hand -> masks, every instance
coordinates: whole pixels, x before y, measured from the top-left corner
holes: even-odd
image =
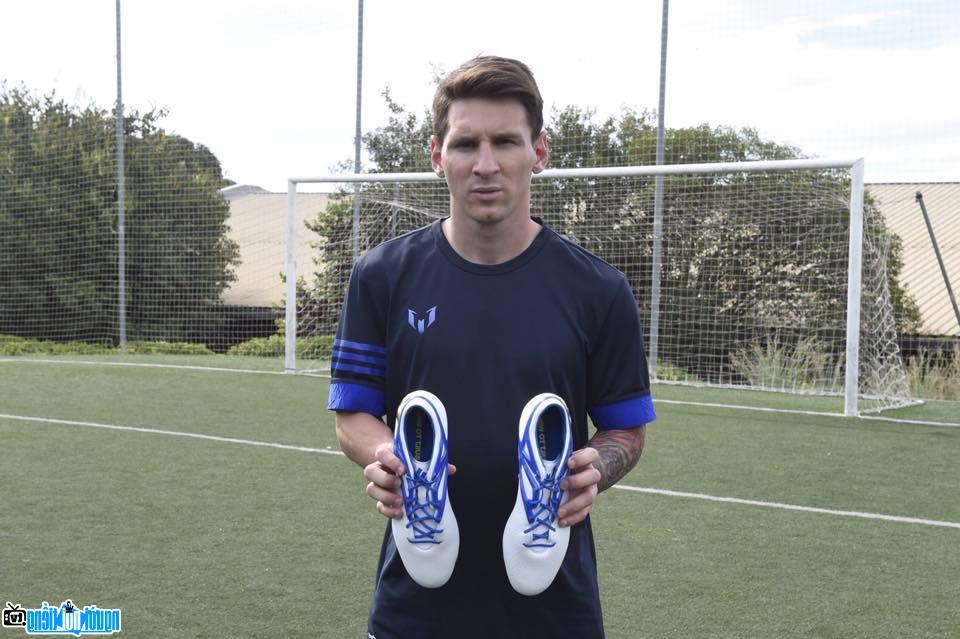
[[[366,490],[367,494],[377,502],[377,508],[380,513],[390,518],[401,518],[403,514],[403,500],[401,494],[401,477],[405,472],[404,465],[394,453],[392,442],[387,442],[375,448],[375,461],[363,468],[363,474],[369,481]]]
[[[568,497],[566,502],[562,504],[558,511],[559,525],[563,527],[572,526],[584,520],[591,510],[598,493],[598,483],[601,478],[601,472],[592,465],[600,455],[596,449],[588,447],[573,452],[568,461],[568,474],[562,482],[561,486],[567,493]]]
[[[404,516],[403,501],[401,493],[401,477],[405,472],[404,466],[400,459],[395,455],[392,442],[387,442],[378,446],[375,451],[375,461],[363,468],[363,474],[369,481],[366,490],[367,494],[377,502],[377,508],[380,513],[389,518],[400,519]],[[453,475],[456,471],[456,467],[448,463],[448,475]]]

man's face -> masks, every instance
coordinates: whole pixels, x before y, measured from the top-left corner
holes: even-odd
[[[451,196],[451,216],[466,216],[477,223],[490,224],[517,217],[530,217],[529,202],[531,173],[540,173],[546,165],[548,154],[545,134],[541,132],[533,142],[525,110],[519,101],[510,99],[469,98],[453,101],[448,112],[448,131],[441,146],[435,138],[431,140],[431,157],[434,168],[445,176]]]

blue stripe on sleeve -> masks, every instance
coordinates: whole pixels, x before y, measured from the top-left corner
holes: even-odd
[[[654,421],[656,417],[652,397],[649,394],[613,403],[593,406],[588,411],[594,423],[598,429],[623,429],[636,427]]]
[[[363,366],[353,365],[334,360],[332,363],[331,367],[334,372],[343,371],[369,375],[382,379],[385,375],[383,368],[375,368]]]
[[[328,410],[341,410],[365,412],[379,418],[386,413],[385,391],[357,384],[342,382],[332,382],[329,388]]]
[[[362,355],[343,351],[335,348],[332,353],[332,358],[335,360],[349,360],[360,363],[364,362],[380,366],[385,366],[385,360],[383,357]]]
[[[386,354],[386,348],[376,345],[350,341],[346,340],[336,339],[334,341],[334,346],[351,348],[362,351],[382,354]]]

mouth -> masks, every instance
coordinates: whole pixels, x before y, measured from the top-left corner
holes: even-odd
[[[471,189],[471,193],[476,196],[482,198],[490,198],[496,196],[503,190],[499,187],[491,186],[483,186]]]

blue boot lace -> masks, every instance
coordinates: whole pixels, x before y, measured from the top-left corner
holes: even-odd
[[[445,488],[441,483],[446,474],[441,470],[446,468],[446,455],[439,459],[434,469],[434,476],[430,479],[425,469],[417,468],[412,478],[408,475],[403,478],[403,494],[405,513],[408,519],[407,528],[412,530],[413,536],[407,540],[414,544],[441,544],[441,540],[434,538],[444,530],[439,527],[445,503]]]
[[[556,541],[551,539],[551,533],[555,533],[559,507],[563,496],[563,491],[560,487],[560,483],[566,474],[566,468],[560,464],[544,477],[539,477],[537,467],[532,456],[532,451],[522,451],[520,457],[522,471],[533,490],[530,495],[523,489],[524,505],[528,522],[532,525],[524,529],[524,534],[531,534],[530,541],[522,543],[526,548],[537,547],[549,548],[556,545]]]

